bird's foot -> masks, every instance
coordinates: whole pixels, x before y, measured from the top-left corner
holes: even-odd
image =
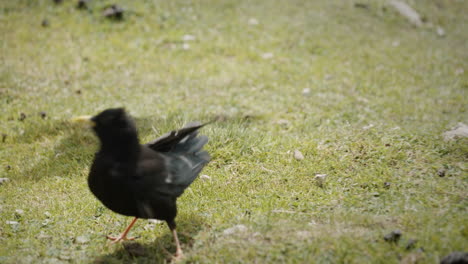
[[[113,241],[110,243],[116,243],[125,241],[130,240],[135,240],[135,237],[126,237],[128,236],[121,234],[123,235],[120,235],[116,237],[115,237],[108,235],[106,236],[107,238],[108,239]]]

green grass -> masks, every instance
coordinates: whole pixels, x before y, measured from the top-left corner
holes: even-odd
[[[421,263],[436,263],[451,251],[466,251],[468,243],[467,184],[468,139],[445,142],[441,134],[459,122],[467,123],[468,57],[468,4],[464,1],[410,1],[428,21],[422,28],[415,28],[382,1],[363,1],[369,8],[356,8],[351,1],[278,1],[214,1],[118,1],[128,11],[123,22],[109,21],[101,17],[101,10],[109,1],[91,1],[92,12],[76,10],[74,0],[55,5],[49,0],[35,1],[19,0],[0,2],[0,132],[7,137],[0,144],[0,177],[11,179],[0,187],[0,263],[159,263],[168,261],[168,253],[175,250],[168,228],[161,223],[151,227],[146,220],[140,220],[131,232],[145,249],[144,256],[132,256],[120,245],[112,245],[105,240],[105,234],[120,232],[130,220],[105,209],[89,192],[86,182],[87,172],[98,143],[92,132],[69,123],[69,118],[83,114],[94,114],[108,107],[125,106],[136,119],[142,141],[148,141],[191,120],[209,120],[217,116],[220,120],[202,130],[211,138],[207,148],[214,158],[202,173],[210,176],[211,180],[197,180],[179,200],[178,223],[187,263],[399,263],[416,259]],[[386,243],[382,237],[396,228],[404,232],[400,243]],[[223,230],[242,224],[247,230],[226,236]],[[316,173],[329,175],[322,187],[313,179]],[[306,156],[302,161],[295,160],[291,154],[296,148]],[[418,240],[415,249],[404,249],[409,238]],[[436,33],[437,25],[445,29],[443,38]],[[183,35],[192,35],[196,40],[184,42]],[[88,240],[81,244],[75,240],[80,235]],[[40,26],[43,19],[49,20],[49,27]],[[310,95],[302,95],[303,88],[310,88]],[[437,176],[440,169],[445,170],[445,177]],[[257,25],[249,24],[252,17],[258,21]],[[39,114],[42,110],[48,115],[43,119]]]

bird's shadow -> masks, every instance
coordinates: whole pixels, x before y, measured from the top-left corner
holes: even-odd
[[[161,237],[155,237],[153,242],[142,243],[137,240],[139,239],[129,242],[125,242],[117,246],[113,253],[101,255],[96,257],[92,263],[169,263],[173,262],[173,255],[176,250],[175,243],[172,234],[165,224],[166,231]],[[206,225],[206,221],[202,217],[193,214],[189,215],[184,214],[177,217],[178,231],[178,235],[182,248],[185,253],[189,252],[195,241],[195,238],[199,231]]]

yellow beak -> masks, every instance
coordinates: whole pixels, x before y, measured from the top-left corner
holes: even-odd
[[[89,125],[93,127],[96,125],[94,121],[92,121],[92,116],[88,115],[85,115],[81,116],[75,117],[70,120],[71,122],[85,124]]]

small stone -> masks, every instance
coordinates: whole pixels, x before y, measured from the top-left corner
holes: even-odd
[[[50,219],[46,219],[40,224],[44,227],[48,225],[48,224],[52,222],[52,220]]]
[[[303,95],[305,96],[309,96],[311,93],[311,89],[309,88],[304,88],[302,92]]]
[[[468,264],[468,252],[453,252],[443,258],[442,259],[440,262],[440,264]]]
[[[155,224],[147,224],[142,228],[147,231],[151,231],[155,229],[156,225],[155,227]]]
[[[45,119],[47,115],[47,113],[43,111],[42,110],[39,114],[42,119]]]
[[[441,27],[437,27],[436,30],[438,36],[440,37],[444,37],[445,35],[445,30]]]
[[[455,75],[462,75],[464,73],[464,69],[462,68],[457,68],[455,71]]]
[[[49,22],[48,19],[43,19],[41,23],[41,26],[44,27],[48,27],[49,26]]]
[[[42,230],[36,238],[42,240],[47,240],[52,238],[52,236],[45,234]]]
[[[272,53],[264,53],[260,56],[264,59],[270,59],[274,57],[274,54]]]
[[[196,40],[195,36],[187,34],[183,36],[182,39],[184,41],[192,41]]]
[[[253,25],[254,25],[254,26],[259,24],[258,20],[254,18],[250,18],[248,21],[248,24]]]
[[[317,186],[322,187],[323,187],[323,186],[328,175],[326,174],[315,174],[315,175],[314,179],[317,185]]]
[[[225,229],[223,232],[224,235],[232,235],[238,233],[244,232],[247,231],[248,228],[244,225],[241,224]]]
[[[15,211],[15,215],[18,217],[22,217],[20,216],[24,215],[24,210],[20,209],[16,209]]]
[[[368,124],[370,125],[365,126],[361,129],[366,130],[367,130],[375,126],[372,124]]]
[[[71,260],[71,257],[69,252],[62,252],[59,256],[58,258],[61,260],[67,261]]]
[[[437,175],[440,177],[445,177],[446,173],[446,170],[444,168],[440,168],[439,170],[438,168]]]
[[[295,159],[299,161],[304,159],[304,157],[302,153],[298,150],[296,150],[298,149],[294,150],[293,155]]]
[[[124,13],[124,9],[117,5],[113,4],[104,10],[103,15],[105,17],[111,19],[118,20],[122,20],[123,18]]]
[[[183,43],[182,45],[182,49],[185,50],[189,50],[190,48],[190,44],[186,43]]]
[[[0,185],[2,185],[2,184],[7,182],[8,180],[9,182],[9,178],[0,178]]]
[[[325,80],[332,80],[334,78],[333,75],[329,74],[326,74],[324,77]]]
[[[22,112],[21,114],[20,112],[20,116],[18,120],[20,121],[24,121],[26,118],[26,114]]]
[[[416,239],[409,239],[405,247],[406,250],[410,250],[415,248],[417,241]]]
[[[450,140],[454,140],[460,138],[468,137],[468,125],[467,125],[463,123],[459,123],[451,130],[443,133],[444,140],[448,141]]]
[[[6,222],[7,225],[11,225],[14,226],[19,224],[20,223],[16,221],[12,221],[8,220]]]
[[[390,242],[395,243],[399,241],[402,235],[402,232],[399,230],[395,230],[384,236],[384,240],[387,242]]]
[[[155,224],[161,224],[165,222],[157,219],[148,219],[148,223]]]
[[[278,125],[285,126],[285,127],[289,125],[291,123],[287,120],[285,119],[281,119],[276,122]]]
[[[368,4],[362,3],[356,3],[355,2],[354,7],[358,8],[367,9],[369,8]]]
[[[389,182],[384,182],[384,188],[389,189],[391,187],[391,183]]]
[[[51,218],[51,216],[52,216],[50,212],[46,211],[45,210],[44,214],[47,218]]]
[[[86,236],[83,235],[81,236],[76,237],[74,242],[78,244],[85,244],[89,242],[91,240]]]
[[[147,254],[146,250],[144,246],[137,242],[124,242],[123,245],[124,249],[126,250],[128,254],[134,257],[141,257],[147,255]]]
[[[204,174],[200,176],[200,179],[205,180],[211,180],[211,177],[207,175]]]

